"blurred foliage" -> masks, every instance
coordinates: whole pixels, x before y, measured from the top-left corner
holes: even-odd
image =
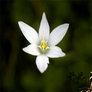
[[[84,88],[88,88],[89,86],[89,74],[91,70],[92,72],[92,0],[0,0],[0,92],[79,92]],[[50,63],[48,68],[45,73],[41,74],[38,70],[36,66],[35,61],[36,57],[30,55],[23,52],[21,49],[29,44],[25,38],[22,34],[19,28],[18,23],[20,20],[30,25],[37,30],[39,29],[40,22],[42,15],[43,12],[45,12],[52,31],[56,26],[60,25],[64,23],[69,23],[70,25],[67,33],[63,40],[58,44],[66,54],[66,56],[61,58],[55,59],[50,59]]]

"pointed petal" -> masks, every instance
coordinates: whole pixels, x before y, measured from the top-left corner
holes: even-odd
[[[39,37],[41,41],[43,39],[48,40],[49,36],[49,25],[47,20],[46,17],[45,13],[43,13],[42,18],[40,25],[39,32]]]
[[[50,35],[49,42],[51,45],[57,45],[63,38],[66,33],[69,26],[69,24],[65,24],[61,25],[57,27],[52,31]]]
[[[39,71],[42,73],[45,71],[46,71],[47,67],[48,67],[49,61],[48,57],[44,55],[39,55],[41,56],[37,56],[36,60],[36,64]]]
[[[35,56],[40,55],[40,53],[37,46],[35,45],[28,45],[27,47],[23,48],[23,51],[27,53]]]
[[[34,29],[30,26],[21,21],[18,22],[18,23],[21,30],[26,39],[31,43],[37,43],[38,41],[38,35],[36,31],[34,30],[36,29]]]
[[[47,54],[47,56],[51,58],[57,58],[65,56],[65,54],[66,53],[62,52],[61,48],[57,47],[58,46],[53,46],[53,48],[52,46],[50,50]]]

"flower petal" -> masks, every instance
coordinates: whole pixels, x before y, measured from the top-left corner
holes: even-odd
[[[47,56],[51,58],[57,58],[65,56],[65,54],[66,53],[62,52],[61,48],[60,48],[56,46],[52,46],[54,47],[50,47],[52,48],[48,51]]]
[[[23,51],[27,53],[35,56],[40,55],[40,53],[37,46],[35,45],[28,45],[27,47],[23,48]]]
[[[38,41],[38,35],[36,31],[34,30],[36,29],[34,29],[30,26],[21,21],[18,22],[18,23],[21,30],[26,39],[31,43],[37,43]]]
[[[39,32],[39,37],[41,41],[43,39],[48,40],[49,36],[49,25],[47,20],[46,17],[45,13],[43,13],[42,18],[40,25]]]
[[[41,73],[42,73],[47,69],[49,62],[49,61],[48,57],[44,55],[39,55],[41,56],[37,56],[36,61],[37,68],[38,68]]]
[[[49,42],[51,45],[57,45],[63,38],[66,33],[69,26],[69,24],[65,24],[61,25],[57,27],[52,31],[50,35]]]

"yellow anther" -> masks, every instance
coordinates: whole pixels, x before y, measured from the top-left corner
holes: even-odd
[[[43,41],[42,39],[41,43],[42,45]]]
[[[44,49],[46,48],[46,44],[44,43],[42,43],[41,48]]]
[[[90,86],[91,88],[92,86],[92,81]]]
[[[92,76],[89,78],[92,79]]]

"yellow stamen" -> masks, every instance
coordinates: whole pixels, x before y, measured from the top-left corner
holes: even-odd
[[[89,78],[92,79],[92,76]]]
[[[90,87],[91,89],[92,87],[92,81]]]
[[[41,48],[44,49],[46,48],[46,43],[42,43]]]

